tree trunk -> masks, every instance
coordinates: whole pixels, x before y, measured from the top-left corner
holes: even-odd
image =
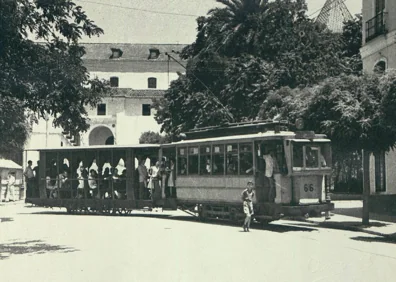
[[[368,225],[369,223],[369,206],[370,186],[370,178],[369,180],[370,167],[369,163],[370,159],[370,155],[369,151],[363,150],[362,153],[363,161],[362,159],[363,167],[363,210],[362,221],[363,225]]]

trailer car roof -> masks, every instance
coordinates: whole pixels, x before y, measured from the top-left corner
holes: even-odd
[[[89,150],[110,149],[129,149],[150,148],[158,148],[161,146],[158,144],[133,144],[129,145],[107,145],[87,146],[82,146],[62,147],[41,148],[32,148],[24,150],[26,151],[49,151],[60,150],[58,151],[67,150]]]

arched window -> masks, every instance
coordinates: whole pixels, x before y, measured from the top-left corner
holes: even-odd
[[[387,66],[386,67],[386,62],[384,60],[380,60],[382,61],[377,62],[374,68],[374,72],[377,74],[384,74]]]
[[[155,88],[153,89],[157,88],[157,79],[155,77],[152,77],[148,78],[148,88]]]

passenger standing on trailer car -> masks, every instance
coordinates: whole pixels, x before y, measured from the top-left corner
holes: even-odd
[[[139,179],[139,193],[138,195],[140,200],[149,198],[148,197],[147,192],[146,194],[147,182],[148,174],[147,169],[145,165],[145,159],[141,159],[138,167]]]
[[[25,170],[24,173],[25,178],[27,187],[26,194],[27,198],[29,198],[33,197],[33,193],[35,181],[34,172],[32,168],[32,162],[30,159],[28,162],[28,165]]]
[[[156,166],[151,167],[152,173],[151,177],[154,191],[153,194],[153,200],[161,199],[161,187],[159,183],[159,179],[160,175],[159,176],[160,171],[159,170],[160,166],[160,162],[158,160],[155,165]]]
[[[254,184],[252,181],[248,181],[247,185],[247,189],[244,190],[242,194],[243,205],[243,209],[246,216],[245,219],[243,226],[244,231],[245,231],[249,232],[251,217],[254,213],[253,206],[253,198],[255,194],[253,190]]]

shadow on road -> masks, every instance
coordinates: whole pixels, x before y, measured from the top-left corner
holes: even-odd
[[[6,244],[0,244],[0,260],[8,259],[10,256],[15,255],[32,254],[37,255],[35,254],[56,253],[66,253],[78,251],[77,249],[72,248],[64,246],[47,244],[40,240],[31,240],[29,241],[19,241]]]
[[[337,209],[333,212],[336,214],[361,218],[362,216],[362,208],[360,207],[352,208],[335,208]]]
[[[395,238],[387,237],[375,236],[377,237],[361,236],[356,236],[358,237],[353,237],[351,238],[352,240],[368,242],[373,243],[371,242],[389,243],[396,244],[396,236]]]
[[[185,215],[174,215],[163,213],[160,211],[144,212],[140,212],[137,214],[133,214],[121,216],[117,215],[106,215],[90,214],[76,215],[68,214],[63,211],[39,211],[41,212],[23,213],[18,214],[28,214],[47,215],[66,216],[70,217],[71,216],[79,217],[80,216],[113,216],[117,218],[144,218],[161,219],[179,221],[190,222],[200,224],[206,224],[226,226],[235,227],[242,229],[242,221],[234,222],[226,220],[216,219],[208,219],[204,221],[199,220],[198,218],[187,214]],[[273,222],[269,224],[263,224],[252,222],[251,229],[258,230],[268,231],[281,233],[290,232],[307,232],[318,231],[318,229],[314,226],[306,227],[308,226],[301,227],[301,226],[277,224]]]
[[[0,217],[0,223],[10,222],[14,221],[14,219],[9,217]]]

